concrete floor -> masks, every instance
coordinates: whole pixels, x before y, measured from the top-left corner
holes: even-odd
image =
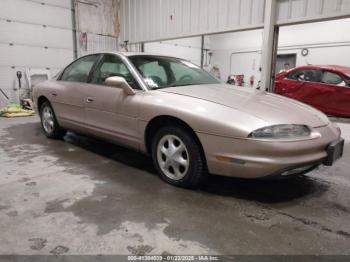
[[[201,190],[191,191],[173,187],[162,182],[155,174],[150,160],[142,155],[117,146],[85,137],[68,134],[63,142],[46,139],[41,131],[37,117],[0,120],[0,254],[232,254],[350,254],[350,133],[350,124],[345,122],[338,123],[347,141],[344,158],[331,168],[321,168],[308,176],[288,181],[247,181],[213,176]]]

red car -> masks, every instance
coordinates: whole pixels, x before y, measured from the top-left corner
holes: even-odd
[[[350,67],[337,66],[331,65],[333,66],[304,66],[295,68],[285,73],[281,73],[276,76],[275,87],[275,93],[291,98],[295,99],[312,106],[329,115],[343,117],[350,117]]]

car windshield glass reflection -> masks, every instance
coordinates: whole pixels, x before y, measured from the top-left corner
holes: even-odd
[[[204,84],[221,84],[221,81],[191,62],[179,59],[174,58],[151,56],[134,56],[129,58],[130,59],[142,76],[144,80],[150,89],[158,89],[177,86],[201,85]]]

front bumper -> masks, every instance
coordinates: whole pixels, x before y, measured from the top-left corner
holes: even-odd
[[[297,167],[288,168],[287,170],[282,170],[278,172],[275,174],[270,175],[263,178],[284,178],[292,176],[305,174],[315,169],[322,164],[326,166],[331,166],[339,159],[343,156],[344,147],[345,141],[343,138],[341,138],[337,140],[328,145],[327,149],[326,147],[327,156],[322,162],[310,163],[306,165],[305,164]]]
[[[344,143],[340,136],[339,130],[333,124],[328,126],[315,129],[321,135],[313,139],[298,141],[263,141],[248,139],[238,139],[223,137],[201,133],[197,134],[203,146],[208,166],[209,172],[215,174],[234,177],[247,178],[260,178],[273,176],[277,174],[295,175],[308,172],[321,164],[330,165],[337,159],[341,157]],[[299,168],[301,172],[297,172]],[[336,151],[336,153],[331,152]]]

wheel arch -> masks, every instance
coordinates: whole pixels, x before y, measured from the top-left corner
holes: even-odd
[[[40,112],[42,104],[46,101],[50,103],[51,104],[49,100],[48,100],[46,96],[42,95],[40,96],[39,97],[37,101],[37,108],[38,112]]]
[[[146,150],[148,154],[151,154],[152,146],[152,138],[153,138],[156,131],[165,126],[170,126],[174,125],[179,126],[185,129],[195,140],[200,147],[202,155],[204,158],[206,164],[206,158],[202,144],[199,138],[194,130],[191,126],[181,119],[173,116],[167,115],[162,115],[153,118],[148,123],[145,130],[145,142]]]

